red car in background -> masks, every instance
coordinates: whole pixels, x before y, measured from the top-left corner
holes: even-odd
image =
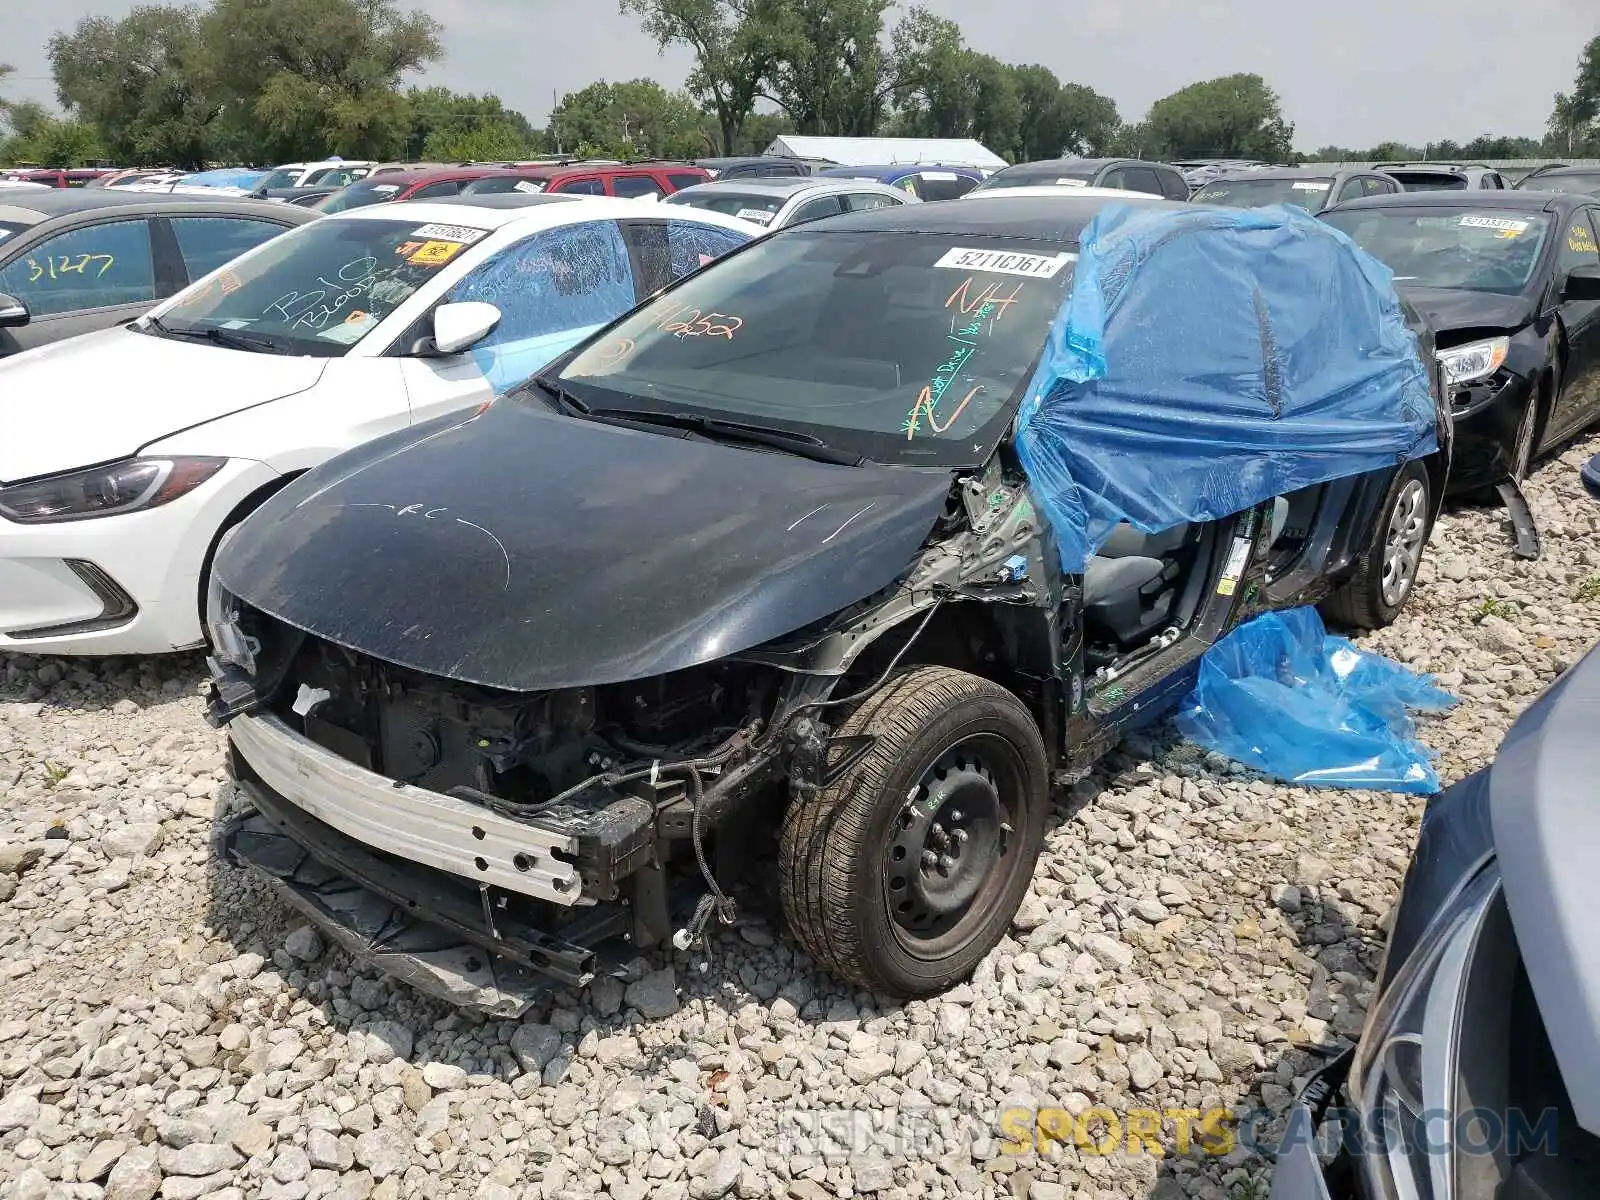
[[[41,184],[57,188],[82,187],[113,172],[116,168],[82,168],[78,169],[28,169],[8,172],[3,177],[11,180]]]
[[[371,176],[348,186],[316,205],[318,212],[337,212],[372,204],[458,195],[516,191],[659,198],[683,188],[711,180],[706,170],[683,163],[649,162],[628,164],[575,162],[510,168],[479,166],[393,172]]]
[[[541,185],[540,190],[554,193],[604,195],[628,198],[661,197],[681,189],[710,181],[712,176],[703,168],[683,163],[658,161],[623,163],[598,163],[582,161],[518,168],[518,173]]]

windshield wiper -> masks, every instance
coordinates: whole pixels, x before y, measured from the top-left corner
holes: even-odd
[[[840,465],[859,466],[866,462],[865,456],[830,447],[815,435],[704,415],[621,408],[589,408],[584,405],[583,414],[593,419],[615,419],[633,424],[654,425],[683,430],[717,440],[768,446],[816,461]]]
[[[267,337],[242,331],[210,327],[175,328],[167,325],[157,317],[146,317],[145,325],[168,337],[204,340],[220,346],[252,352],[288,353],[287,348]]]
[[[577,398],[569,391],[553,380],[540,376],[534,376],[513,391],[524,391],[535,386],[549,395],[555,402],[557,410],[571,415],[586,416],[591,412],[590,406]]]

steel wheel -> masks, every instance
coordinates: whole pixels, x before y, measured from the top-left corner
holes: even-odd
[[[1392,607],[1399,607],[1411,591],[1421,558],[1428,529],[1427,496],[1426,487],[1420,480],[1408,480],[1399,494],[1391,510],[1386,537],[1381,591],[1384,603]]]
[[[1014,747],[991,735],[978,735],[949,748],[922,776],[898,817],[884,860],[885,902],[893,918],[896,938],[908,952],[920,955],[943,953],[946,946],[964,939],[974,914],[981,918],[991,906],[993,893],[1004,888],[1008,874],[1008,855],[1016,825],[1021,765]]]
[[[1018,696],[990,680],[945,667],[920,666],[888,681],[849,715],[837,736],[868,736],[871,748],[851,770],[818,792],[792,799],[780,838],[780,895],[791,930],[804,949],[833,975],[901,999],[936,994],[967,975],[1003,937],[1025,893],[1039,852],[1048,810],[1049,758],[1037,721]]]

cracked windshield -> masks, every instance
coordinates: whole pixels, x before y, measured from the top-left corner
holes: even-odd
[[[181,298],[149,332],[172,336],[242,335],[263,350],[330,357],[342,355],[455,258],[489,233],[481,228],[418,222],[414,220],[352,220],[312,224],[268,244]]]

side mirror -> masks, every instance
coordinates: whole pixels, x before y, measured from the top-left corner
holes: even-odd
[[[493,304],[477,301],[444,303],[433,312],[433,343],[435,352],[442,355],[455,354],[467,349],[487,336],[500,322],[502,315],[501,310]]]
[[[16,327],[28,324],[31,318],[31,314],[24,302],[8,294],[0,293],[0,327]]]
[[[1563,293],[1563,299],[1571,301],[1600,301],[1600,265],[1584,265],[1572,269],[1568,274]]]

